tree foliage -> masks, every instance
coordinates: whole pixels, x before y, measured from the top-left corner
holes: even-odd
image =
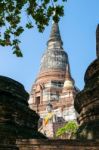
[[[20,49],[19,45],[21,41],[19,40],[19,36],[24,32],[25,28],[31,29],[34,25],[34,21],[38,28],[39,32],[43,32],[44,29],[47,24],[48,26],[49,21],[52,15],[54,21],[57,22],[59,21],[60,17],[64,15],[64,9],[62,5],[58,5],[59,0],[0,0],[0,30],[1,28],[0,37],[0,45],[3,46],[11,46],[13,50],[13,54],[16,54],[16,56],[21,57],[22,57],[22,53]],[[27,21],[25,25],[23,26],[21,22],[23,18],[22,13],[25,12],[27,19]],[[55,8],[54,3],[57,2],[57,4]],[[53,15],[54,10],[56,12],[54,16]],[[62,0],[63,2],[67,0]]]
[[[78,127],[77,123],[74,121],[69,121],[67,124],[57,130],[56,135],[56,137],[58,137],[66,133],[68,133],[70,135],[70,139],[71,138],[76,134]]]

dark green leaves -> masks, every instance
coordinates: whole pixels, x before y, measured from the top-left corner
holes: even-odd
[[[13,48],[14,52],[13,50],[13,54],[16,54],[17,57],[23,57],[23,55],[20,49],[19,45],[20,41],[18,39],[14,39],[13,42],[13,46],[14,44]]]
[[[63,9],[64,9],[62,5],[58,5],[58,2],[59,0],[22,0],[0,0],[0,26],[2,33],[1,31],[0,40],[0,45],[3,46],[11,46],[13,51],[14,52],[12,53],[17,55],[15,56],[22,57],[22,53],[20,48],[19,46],[19,42],[20,44],[19,38],[26,28],[30,29],[33,28],[33,23],[32,19],[34,20],[38,28],[38,31],[41,32],[44,30],[46,25],[48,25],[51,15],[52,17],[53,15],[53,21],[58,22],[61,15],[62,17],[64,13]],[[25,13],[27,20],[26,24],[23,27],[21,24],[22,19],[23,21],[23,16],[25,16],[21,14],[24,12]],[[54,2],[57,2],[56,8],[55,6],[54,6]],[[53,14],[54,11],[55,13],[54,17]],[[63,2],[67,0],[62,0]]]
[[[17,46],[13,47],[14,50],[13,53],[14,54],[18,57],[23,57],[23,55],[19,47]]]
[[[15,36],[19,36],[21,33],[22,35],[22,33],[24,30],[22,26],[18,27],[14,33]]]
[[[31,22],[30,22],[26,24],[26,28],[30,29],[34,27],[33,26]]]

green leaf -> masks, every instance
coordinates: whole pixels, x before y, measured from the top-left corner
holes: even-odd
[[[62,135],[67,132],[68,133],[76,134],[75,133],[77,132],[78,126],[76,122],[77,121],[69,121],[67,124],[57,130],[56,135],[57,138],[58,136]]]
[[[26,28],[30,29],[33,28],[32,22],[31,24],[30,22],[26,24]]]
[[[18,27],[14,33],[15,36],[18,36],[23,33],[24,30],[22,26]]]
[[[14,54],[18,57],[23,57],[23,55],[18,45],[15,45],[13,48],[14,52],[13,50],[13,54]]]

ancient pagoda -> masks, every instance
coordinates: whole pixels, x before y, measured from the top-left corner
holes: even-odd
[[[32,89],[30,95],[29,104],[31,109],[35,110],[40,116],[41,118],[41,123],[40,121],[41,126],[43,126],[42,121],[47,114],[50,109],[50,112],[53,112],[54,115],[52,115],[54,119],[51,118],[51,114],[49,118],[50,122],[51,123],[46,123],[45,128],[46,129],[44,133],[48,136],[49,136],[53,137],[55,130],[62,125],[70,120],[72,120],[76,119],[76,115],[74,107],[74,100],[75,96],[78,91],[78,90],[75,86],[75,84],[73,79],[71,76],[69,61],[67,53],[64,51],[63,47],[63,43],[61,37],[58,23],[53,23],[52,26],[50,37],[47,43],[47,48],[42,57],[41,62],[40,70],[38,75],[32,87]],[[49,130],[53,133],[50,135],[45,132],[49,129],[47,129],[48,124],[50,124],[52,129],[53,130]],[[51,105],[51,109],[47,107]],[[47,112],[47,108],[48,108],[48,111]]]
[[[97,57],[89,66],[86,71],[84,79],[85,81],[85,85],[83,90],[76,95],[75,101],[74,103],[76,111],[80,114],[79,115],[78,120],[80,124],[77,137],[83,139],[99,139],[99,25],[97,26],[96,35],[96,53]]]

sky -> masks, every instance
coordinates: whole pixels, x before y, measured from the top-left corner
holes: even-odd
[[[64,17],[62,17],[59,23],[60,30],[62,39],[64,44],[63,47],[66,52],[67,52],[69,59],[71,69],[71,73],[73,78],[75,81],[75,85],[81,90],[83,89],[84,85],[84,75],[86,70],[88,66],[96,57],[96,29],[97,25],[99,22],[99,0],[68,0],[68,1],[65,5],[65,13]],[[12,53],[11,47],[6,47],[4,48],[0,46],[0,75],[7,76],[22,83],[27,91],[30,92],[33,83],[37,76],[39,72],[40,66],[40,61],[43,54],[46,49],[46,44],[49,38],[50,33],[52,24],[51,20],[50,23],[43,33],[39,33],[36,27],[36,25],[33,29],[29,30],[25,30],[20,39],[21,40],[21,44],[20,46],[24,55],[24,57],[22,58],[18,58],[14,55]],[[26,16],[23,16],[23,19],[26,20]],[[24,20],[23,23],[24,25]]]

